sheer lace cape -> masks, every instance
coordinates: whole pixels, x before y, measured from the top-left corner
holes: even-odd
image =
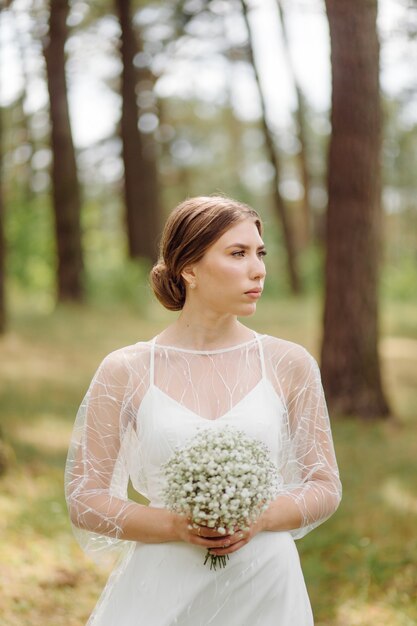
[[[153,385],[199,419],[215,420],[221,418],[240,402],[266,377],[280,401],[281,411],[277,412],[280,436],[278,470],[283,480],[283,494],[293,499],[301,512],[302,526],[292,531],[294,538],[300,538],[330,516],[337,508],[341,495],[341,487],[332,439],[329,418],[317,363],[305,348],[295,343],[264,335],[259,335],[254,339],[238,346],[209,352],[180,349],[156,344],[153,351],[151,342],[142,342],[111,352],[100,365],[78,411],[66,465],[66,497],[75,534],[83,548],[99,561],[110,553],[123,551],[131,543],[123,540],[124,520],[140,506],[126,496],[129,477],[135,490],[147,496],[145,464],[147,451],[141,444],[141,424],[137,414],[142,401]],[[150,358],[155,380],[150,379]]]

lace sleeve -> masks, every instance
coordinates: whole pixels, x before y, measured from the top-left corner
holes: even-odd
[[[282,449],[284,453],[282,470],[285,484],[285,494],[293,499],[300,511],[302,519],[301,527],[292,531],[294,538],[300,538],[331,516],[337,508],[341,499],[341,486],[332,437],[329,417],[322,385],[320,371],[316,360],[301,346],[286,341],[287,347],[284,357],[279,358],[279,366],[275,369],[276,380],[285,399],[286,413],[286,429],[283,437],[286,442]]]
[[[66,465],[65,480],[66,498],[74,533],[82,548],[96,560],[102,562],[109,556],[113,558],[131,543],[121,539],[124,519],[137,504],[127,499],[127,489],[129,474],[129,458],[135,435],[127,398],[129,371],[122,351],[116,351],[105,358],[96,373],[78,411]]]

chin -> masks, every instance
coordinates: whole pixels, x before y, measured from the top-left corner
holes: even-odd
[[[252,303],[254,304],[249,304],[244,307],[240,307],[242,308],[235,314],[239,317],[248,317],[252,315],[256,312],[256,303]]]

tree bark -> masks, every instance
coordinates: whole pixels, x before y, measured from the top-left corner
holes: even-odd
[[[25,109],[25,103],[27,102],[30,88],[29,71],[27,60],[29,50],[24,44],[19,17],[19,13],[10,1],[10,13],[13,17],[14,22],[15,42],[17,49],[20,62],[20,69],[23,80],[22,90],[15,104],[18,107],[20,115],[19,124],[19,142],[26,143],[30,146],[32,157],[35,153],[37,148],[37,142],[32,131],[31,124],[31,116]],[[21,196],[28,204],[32,201],[35,194],[32,188],[33,169],[31,165],[30,159],[28,159],[25,164],[22,164],[23,176],[22,185],[18,185],[21,189]]]
[[[328,205],[326,231],[326,242],[324,327],[321,369],[328,402],[333,409],[344,415],[357,415],[367,418],[388,416],[390,411],[382,389],[378,351],[378,273],[380,256],[381,202],[380,176],[381,116],[379,81],[379,46],[376,23],[377,13],[377,0],[325,0],[330,29],[332,74],[332,132],[329,149],[328,186]]]
[[[69,115],[65,69],[65,54],[64,49],[68,34],[66,22],[69,10],[68,0],[50,0],[49,34],[44,49],[50,106],[51,134],[51,142],[53,155],[52,168],[53,206],[54,210],[57,253],[57,289],[58,301],[80,301],[83,297],[83,261],[80,219],[81,207],[80,192],[76,166],[76,161]]]
[[[293,81],[297,103],[297,107],[295,112],[295,116],[297,127],[297,137],[299,144],[299,149],[297,155],[301,180],[303,188],[303,195],[301,201],[302,212],[301,247],[307,247],[311,240],[312,222],[312,213],[310,203],[310,195],[311,179],[308,161],[307,128],[307,102],[300,84],[297,77],[291,55],[285,15],[282,0],[277,0],[285,53],[288,67]]]
[[[4,197],[3,174],[3,114],[2,107],[0,107],[0,334],[3,334],[6,330],[6,308],[5,285],[5,262],[6,260],[4,224]]]
[[[134,65],[134,58],[140,49],[132,23],[130,0],[116,0],[115,4],[121,28],[120,50],[123,65],[121,90],[122,100],[122,112],[120,128],[123,150],[124,174],[124,190],[129,253],[130,258],[144,257],[152,261],[156,260],[160,230],[160,215],[156,153],[156,146],[151,135],[145,136],[138,129],[137,91],[141,83],[139,74]]]
[[[241,0],[242,11],[246,26],[248,35],[248,52],[249,60],[253,68],[260,99],[262,114],[262,125],[268,156],[274,172],[273,181],[273,196],[276,212],[281,223],[284,241],[287,257],[287,264],[289,280],[292,292],[296,294],[300,293],[301,289],[301,285],[297,266],[296,255],[293,232],[287,213],[286,206],[279,189],[280,171],[280,165],[273,138],[266,116],[266,105],[258,71],[254,57],[252,39],[252,33],[248,17],[248,11],[246,0]]]
[[[5,290],[5,246],[4,223],[4,198],[3,175],[3,111],[0,105],[0,335],[5,333],[6,329],[6,313]],[[5,473],[9,464],[7,452],[7,448],[4,442],[3,432],[0,427],[0,476]],[[0,7],[0,20],[1,18],[1,9]]]

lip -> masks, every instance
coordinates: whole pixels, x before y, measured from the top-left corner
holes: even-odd
[[[253,289],[246,292],[245,291],[245,295],[249,295],[259,297],[262,293],[262,289],[258,288],[255,288]]]

